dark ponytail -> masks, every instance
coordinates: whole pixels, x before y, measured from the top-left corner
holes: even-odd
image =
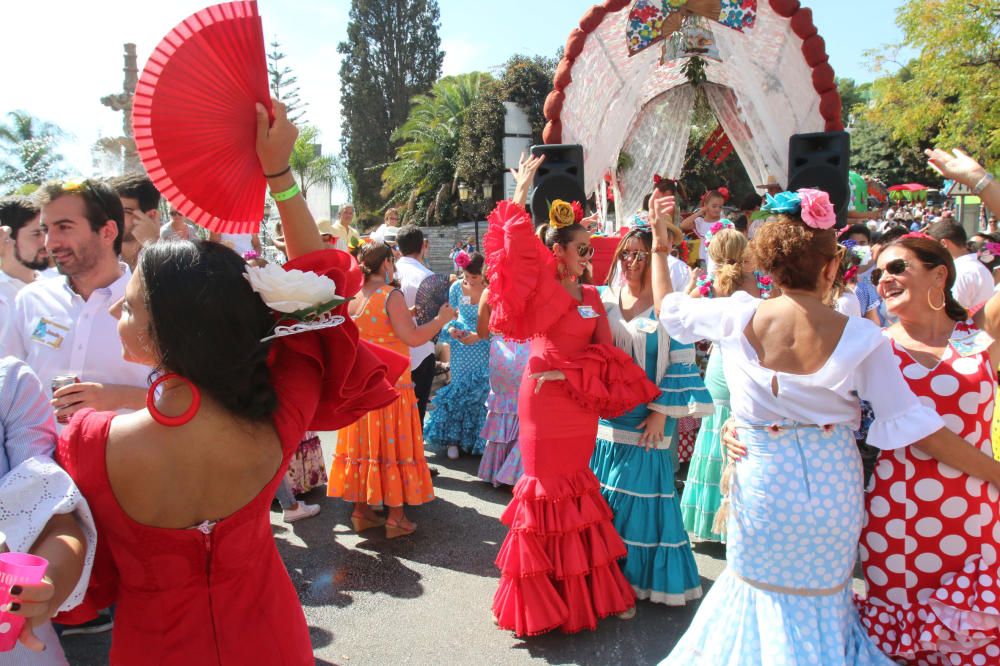
[[[391,249],[384,242],[372,241],[369,240],[358,246],[355,256],[359,264],[359,268],[365,276],[366,281],[372,275],[378,273],[386,260],[392,257]]]
[[[891,243],[886,247],[898,246],[903,248],[915,255],[920,262],[930,269],[940,266],[946,266],[947,274],[944,290],[944,302],[946,315],[955,322],[965,322],[969,317],[968,311],[954,298],[952,291],[956,278],[956,271],[953,257],[940,243],[932,239],[909,236],[904,236]]]
[[[220,244],[206,241],[162,241],[148,246],[141,255],[139,270],[145,287],[146,305],[150,315],[150,335],[160,355],[160,371],[174,372],[190,380],[202,391],[237,417],[254,421],[269,421],[277,405],[277,397],[271,384],[267,361],[270,343],[260,342],[269,332],[274,323],[271,312],[246,279],[246,263],[236,252]]]

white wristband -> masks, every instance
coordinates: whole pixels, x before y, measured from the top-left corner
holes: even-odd
[[[990,183],[994,182],[995,178],[990,172],[986,172],[982,179],[977,183],[973,189],[973,193],[978,196],[988,187]]]

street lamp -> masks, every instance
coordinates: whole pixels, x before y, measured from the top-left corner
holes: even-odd
[[[471,191],[468,185],[464,182],[460,182],[458,186],[459,198],[460,202],[464,205],[469,201],[471,195]]]
[[[482,191],[485,205],[484,208],[484,212],[488,212],[488,210],[492,204],[493,186],[492,182],[486,181],[482,186]],[[479,227],[479,216],[477,215],[474,220],[476,250],[478,251],[480,242]]]

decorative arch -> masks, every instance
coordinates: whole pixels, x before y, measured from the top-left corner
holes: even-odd
[[[637,208],[654,172],[678,178],[689,136],[689,119],[694,97],[690,83],[682,70],[687,58],[661,61],[659,48],[630,48],[626,35],[630,12],[637,3],[650,4],[650,0],[608,0],[589,9],[569,36],[544,108],[547,124],[542,137],[546,143],[579,143],[584,146],[586,189],[593,192],[606,172],[616,166],[620,152],[627,150],[635,165],[621,178],[624,210]],[[743,7],[754,14],[740,27],[707,20],[720,60],[705,59],[705,95],[751,178],[763,183],[770,175],[782,183],[786,181],[788,137],[799,132],[842,131],[841,102],[823,39],[814,24],[811,10],[801,6],[799,0],[723,0],[723,5]],[[703,0],[688,0],[690,8],[719,6]]]

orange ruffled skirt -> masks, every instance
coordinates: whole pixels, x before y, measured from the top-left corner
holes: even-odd
[[[367,413],[354,423],[338,431],[335,452],[329,476],[327,495],[341,498],[348,502],[391,507],[423,504],[435,498],[431,477],[425,458],[422,432],[415,395],[411,385],[396,385],[401,397],[387,407]]]

